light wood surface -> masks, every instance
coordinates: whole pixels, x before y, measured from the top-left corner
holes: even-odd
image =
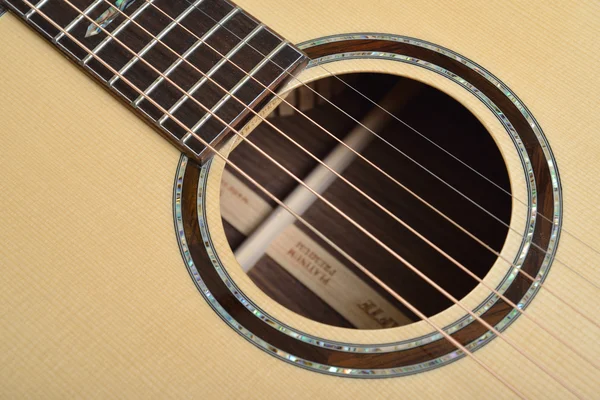
[[[255,348],[226,326],[198,293],[183,264],[175,238],[172,216],[172,187],[179,153],[142,122],[10,14],[0,17],[0,106],[1,114],[0,275],[0,391],[2,398],[105,398],[109,397],[296,398],[511,398],[515,395],[467,358],[433,371],[407,377],[368,381],[330,377],[288,365]],[[597,1],[581,2],[378,1],[374,2],[240,0],[239,5],[294,42],[344,32],[385,32],[417,37],[449,48],[489,69],[519,95],[545,131],[557,161],[564,193],[564,229],[597,249],[600,235],[600,145],[597,135],[600,82],[596,73],[599,57],[600,10]],[[600,392],[599,371],[545,333],[531,321],[521,317],[505,332],[584,398],[596,398]],[[474,354],[530,398],[569,398],[574,396],[498,338]],[[527,311],[594,361],[600,359],[599,330],[542,290]],[[272,304],[230,260],[231,273],[242,289],[278,317],[312,333],[342,340],[377,342],[427,330],[423,323],[384,331],[360,332],[317,324]],[[598,290],[557,261],[544,285],[598,323]],[[599,254],[564,232],[556,256],[596,285],[600,284]],[[326,67],[340,72],[366,69],[412,74],[411,69],[388,62],[350,62]],[[493,133],[493,121],[467,96],[459,91],[451,93],[472,110]],[[518,167],[509,149],[500,145],[508,164],[515,194],[519,194]],[[439,87],[443,85],[425,73],[418,77]],[[441,322],[451,318],[452,309],[435,317]],[[218,173],[210,177],[212,188],[219,184]],[[212,202],[218,209],[218,194]],[[218,232],[218,221],[210,224]]]

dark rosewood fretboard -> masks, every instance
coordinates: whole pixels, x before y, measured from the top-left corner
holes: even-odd
[[[22,0],[0,0],[64,52],[104,83],[121,98],[130,104],[158,128],[161,133],[181,150],[198,161],[204,162],[213,154],[201,141],[206,141],[218,150],[221,143],[233,134],[231,128],[238,130],[264,106],[284,84],[306,64],[307,58],[303,53],[235,5],[225,0],[103,0],[28,0],[32,7]],[[91,20],[102,23],[104,30],[93,24]],[[57,28],[49,19],[62,28]]]

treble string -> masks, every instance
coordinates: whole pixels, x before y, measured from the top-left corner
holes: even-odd
[[[381,141],[390,147],[446,186],[504,226],[523,238],[524,235],[483,206],[459,190],[429,169],[424,166],[368,127],[359,120],[349,114],[340,107],[285,69],[272,60],[267,60],[280,69],[292,79],[341,112]],[[379,108],[410,129],[470,169],[475,172],[476,170],[449,152],[401,119],[381,106],[336,75],[330,72],[320,63],[318,67],[324,70],[331,76],[341,81],[347,86],[374,104]],[[399,182],[369,160],[364,157],[310,118],[303,112],[278,95],[276,96],[289,105],[298,113],[310,121],[334,139],[354,153],[364,161],[395,183],[399,185]],[[600,290],[600,286],[555,256],[554,260],[561,264],[578,276],[586,283],[593,286],[596,290]],[[201,12],[222,28],[241,40],[243,39],[220,22],[196,6],[195,9]],[[565,233],[600,255],[600,251],[596,249],[574,234],[561,227],[561,232]],[[540,251],[546,254],[549,252],[533,241],[531,245]],[[512,197],[519,203],[527,207],[527,203],[517,198],[510,193],[503,189],[508,195]],[[554,223],[553,219],[545,216],[538,211],[538,215],[550,223]],[[169,16],[151,1],[144,0],[165,15]],[[500,186],[478,172],[477,174],[496,186]],[[248,43],[248,46],[264,57],[264,54]],[[464,233],[468,234],[466,229],[458,226]],[[536,279],[525,274],[532,282]],[[179,25],[185,30],[192,34],[186,27]],[[212,46],[205,43],[209,47],[214,50]],[[267,88],[270,92],[274,93],[271,89]],[[189,0],[184,0],[190,4]],[[431,208],[429,204],[424,204]],[[474,239],[474,236],[468,235]]]
[[[384,243],[347,215],[334,205],[328,201],[257,146],[242,135],[229,124],[212,112],[205,106],[161,72],[118,39],[111,33],[99,25],[88,16],[83,16],[100,27],[113,40],[118,43],[134,56],[137,60],[141,61],[183,93],[191,100],[196,103],[212,116],[232,130],[236,135],[249,144],[276,165],[283,171],[307,189],[341,216],[357,228],[391,255],[403,263],[424,280],[435,288],[446,297],[469,314],[496,335],[502,339],[535,365],[546,374],[554,379],[575,396],[580,397],[572,388],[564,383],[564,381],[527,354],[517,345],[500,332],[461,303],[457,299],[428,277],[401,256],[395,252]],[[150,34],[147,30],[137,23],[127,17],[129,21],[133,23]],[[67,0],[64,1],[81,14],[81,11]],[[117,71],[116,75],[126,82],[129,82]],[[200,140],[198,136],[194,134],[194,136]],[[214,151],[214,148],[210,147],[209,148]]]
[[[230,161],[227,157],[223,155],[207,142],[184,125],[180,120],[173,116],[170,116],[176,124],[200,141],[217,156],[239,173],[247,179],[266,195],[288,211],[293,214],[295,218],[302,222],[310,230],[327,242],[372,279],[379,283],[384,289],[436,330],[455,346],[474,361],[482,368],[520,398],[525,399],[524,395],[510,383],[491,369],[487,364],[482,361],[469,350],[432,321],[409,302],[407,301],[374,275],[367,269],[336,245],[324,235],[292,210],[234,163]],[[139,94],[165,114],[170,115],[167,110],[151,98],[145,95],[143,91],[136,86],[129,80],[123,76],[100,57],[93,53],[89,54],[110,71],[132,87]],[[68,37],[76,44],[85,49],[85,46],[71,34],[63,29],[43,12],[27,0],[21,0],[26,4],[33,9],[49,23]],[[229,126],[233,132],[242,137],[234,128]],[[78,9],[67,0],[65,0],[72,8]],[[106,33],[116,40],[110,33]],[[98,25],[99,28],[104,29]]]
[[[528,207],[527,203],[521,199],[515,196],[510,192],[476,169],[422,133],[412,126],[395,115],[367,96],[338,76],[329,71],[323,64],[319,64],[319,67],[327,72],[329,77],[333,77],[358,94],[365,99],[400,123],[461,164],[494,186],[505,194],[511,197],[524,206]],[[560,231],[567,234],[600,256],[600,251],[576,235],[567,230],[563,226]],[[539,216],[548,222],[553,223],[553,219],[538,211]],[[484,211],[488,211],[468,197],[467,199]],[[387,144],[402,154],[401,150],[397,149],[392,143]],[[316,94],[317,92],[309,86],[305,85]],[[381,141],[389,142],[383,138],[378,136]],[[458,189],[451,186],[452,189],[458,192]],[[442,178],[434,176],[439,180]],[[498,222],[504,222],[500,220]]]

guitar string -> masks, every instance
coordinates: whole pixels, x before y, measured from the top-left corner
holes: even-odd
[[[470,165],[453,154],[406,122],[401,119],[364,94],[347,82],[327,69],[323,64],[315,65],[326,72],[329,77],[332,77],[341,82],[346,86],[351,89],[415,133],[479,176],[487,181],[527,208],[527,203],[518,198],[508,191]],[[303,81],[288,71],[283,71],[288,75],[319,97],[359,124],[362,122],[347,114],[343,109],[342,109],[330,100],[319,93]],[[563,227],[561,231],[571,236],[576,240],[596,253],[600,255],[600,251],[573,233],[567,230]],[[413,162],[418,164],[398,148],[375,132],[371,131],[373,135]],[[201,12],[237,38],[242,39],[214,18],[196,6],[195,9]],[[419,165],[438,180],[447,185],[449,184],[429,170]],[[548,222],[553,223],[553,219],[544,215],[540,212],[539,215]],[[465,198],[470,201],[479,208],[483,207],[469,198]],[[459,190],[451,186],[449,188],[464,196]],[[282,70],[284,69],[273,61],[269,61]],[[250,47],[264,56],[265,55],[249,44]],[[482,208],[483,211],[490,213],[487,209]],[[189,5],[191,0],[185,0]],[[155,8],[159,7],[153,4]]]
[[[299,110],[292,106],[295,109],[306,118],[322,130],[356,154],[364,160],[366,161],[389,178],[424,204],[440,215],[481,245],[498,257],[503,259],[507,263],[515,267],[511,261],[502,256],[483,241],[442,213],[430,204],[411,191],[399,182],[385,173],[353,149],[348,146],[324,128],[311,119]],[[600,326],[589,317],[573,306],[561,298],[552,291],[539,282],[537,282],[538,286],[543,287],[550,294],[592,324],[600,328]],[[279,130],[275,128],[278,132],[291,142],[328,169],[335,173],[337,177],[342,177],[318,159],[318,158],[298,144],[292,139]],[[576,275],[581,278],[584,282],[589,284],[595,288],[600,289],[598,286],[563,262],[555,257],[555,260],[564,265]],[[512,227],[505,223],[495,216],[490,213],[479,205],[461,193],[457,192],[499,221],[505,226],[523,238],[523,234],[519,233]],[[158,10],[174,22],[194,36],[199,39],[195,34],[175,20],[162,10],[150,1],[149,4]],[[287,103],[286,99],[282,99],[279,95],[252,76],[249,76],[273,94]],[[172,52],[180,59],[201,73],[201,72],[185,59],[179,56],[180,55],[167,46],[164,46]],[[241,101],[217,84],[218,87],[222,89],[238,102],[245,108],[249,108]],[[526,278],[535,283],[536,278],[533,277],[524,271],[521,271]],[[465,272],[475,279],[479,281],[468,269],[461,267]],[[401,223],[403,221],[398,220],[395,215],[384,209],[382,210]],[[548,252],[535,243],[531,244],[546,254],[549,253]],[[246,75],[245,71],[230,60],[227,61],[236,67]],[[223,57],[224,57],[221,53],[205,42],[202,44],[204,44],[216,52]],[[214,21],[216,20],[195,6],[194,9],[199,10]],[[219,23],[218,24],[219,26],[227,30],[234,35],[239,38],[236,34],[232,32]],[[117,11],[125,16],[125,18],[130,19],[123,12],[117,9]],[[271,60],[268,60],[280,69],[282,68]],[[357,188],[346,181],[351,186],[355,189]],[[458,191],[456,189],[450,186],[454,191]],[[266,120],[260,116],[259,117],[264,121]],[[262,53],[255,49],[260,55]],[[255,114],[254,110],[249,109]],[[435,176],[438,180],[441,178]],[[157,40],[161,43],[163,41]],[[111,5],[108,1],[107,4]],[[370,131],[375,134],[371,129]],[[190,6],[194,6],[191,3]],[[373,201],[369,197],[369,200]],[[412,161],[416,163],[413,159]],[[447,258],[445,254],[443,255]]]
[[[440,333],[458,349],[462,351],[487,372],[502,383],[506,387],[522,399],[527,399],[520,391],[494,371],[465,347],[422,313],[408,301],[388,287],[384,282],[379,282],[387,291]],[[257,187],[273,200],[293,214],[298,220],[303,221],[308,228],[324,240],[329,240],[323,234],[288,207],[280,200],[263,187],[240,168],[229,160],[208,143],[194,133],[175,117],[172,117],[175,123],[202,142],[220,158]],[[96,60],[129,85],[147,100],[164,113],[168,115],[168,111],[155,101],[146,95],[139,88],[113,68],[100,57],[93,53],[90,53]],[[87,48],[81,42],[68,32],[63,29],[43,12],[27,0],[21,0],[28,6],[33,9],[48,22],[82,48]],[[364,267],[350,256],[348,255],[348,259],[374,280],[378,280],[378,278],[372,274]],[[6,3],[13,9],[18,12],[11,3]],[[339,249],[341,254],[347,254],[341,249]],[[332,242],[332,246],[337,246]]]
[[[484,320],[475,314],[442,288],[430,279],[406,260],[388,247],[382,242],[367,231],[361,226],[338,209],[292,174],[277,162],[249,141],[247,142],[253,145],[260,152],[292,177],[296,179],[306,188],[354,225],[396,258],[408,266],[411,270],[429,283],[445,296],[466,312],[476,319],[493,333],[511,346],[524,357],[530,361],[546,374],[557,382],[578,398],[582,398],[578,393],[552,372],[532,358],[518,346],[514,342]],[[139,56],[122,42],[109,32],[98,24],[67,0],[64,0],[67,4],[101,29],[109,36],[139,60],[143,62],[154,71],[188,96],[209,113],[211,112],[198,101],[191,97],[189,93],[181,88],[170,79],[148,62]],[[247,140],[245,137],[215,114],[211,113],[211,115],[225,125],[243,140]],[[191,133],[206,146],[226,161],[226,158],[219,153],[211,146],[192,132]],[[130,85],[134,85],[118,72],[114,75],[118,76]],[[41,14],[40,10],[35,7],[36,11]],[[64,33],[68,33],[61,29],[63,28],[58,28]],[[156,102],[152,101],[154,105],[157,106]],[[235,164],[229,162],[230,166]],[[400,297],[398,294],[394,292],[396,296]],[[49,21],[55,25],[54,21]],[[94,58],[98,58],[94,53]],[[161,106],[160,110],[165,110]],[[73,39],[72,35],[68,35]]]
[[[501,255],[480,239],[445,215],[433,206],[421,198],[402,184],[393,178],[392,179],[400,186],[424,204],[440,215],[481,245],[510,265],[517,268],[512,262]],[[311,153],[305,149],[263,117],[259,115],[257,116],[272,127],[288,140],[298,147],[311,157],[321,164],[364,196],[389,215],[400,223],[406,225],[402,220],[400,220],[394,215],[377,203],[371,198],[367,196],[355,186],[349,182],[344,178],[334,171]],[[589,322],[597,327],[600,327],[596,322],[556,294],[551,290],[546,287],[540,282],[534,282],[537,280],[526,272],[521,270],[520,272],[528,279],[532,282],[537,283],[539,287],[543,287],[546,291]],[[468,274],[474,279],[481,283],[481,279],[475,275],[469,270],[461,265],[453,261],[455,260],[449,260],[452,262]],[[185,62],[201,74],[204,75],[201,71],[187,60],[179,56],[179,54],[165,45],[165,47],[175,54],[180,59]],[[339,139],[301,112],[300,112],[303,116],[334,138],[339,141]],[[209,78],[208,79],[210,80],[227,93],[231,95],[231,97],[247,108],[241,101],[227,91],[220,85]],[[263,84],[251,76],[251,78],[258,82],[262,86],[281,99],[279,95]],[[173,21],[177,23],[165,12],[150,2],[149,3],[154,7]],[[417,234],[420,238],[439,251],[434,245],[422,236]],[[207,43],[203,43],[223,57],[223,55]],[[245,74],[243,70],[229,59],[229,62]],[[186,27],[179,25],[194,36],[199,39],[194,33],[189,31]],[[360,157],[365,158],[342,142],[347,147]],[[118,9],[117,11],[124,15],[129,20],[128,16]],[[576,273],[579,276],[587,283],[587,280]],[[132,20],[132,22],[141,27],[137,22]],[[164,45],[164,43],[159,39],[156,40]],[[498,292],[490,288],[494,293],[498,294]],[[447,254],[444,253],[443,256],[447,258]],[[257,114],[254,110],[249,110],[254,113]],[[484,284],[485,287],[490,287]],[[416,234],[414,230],[411,231]],[[293,105],[292,107],[297,110]],[[523,238],[522,234],[519,235]],[[537,244],[536,246],[541,249]],[[520,310],[518,307],[516,309]]]
[[[523,235],[483,206],[478,203],[444,180],[436,174],[418,162],[384,138],[366,126],[359,120],[349,114],[330,100],[320,94],[306,83],[270,59],[269,61],[286,74],[290,76],[292,80],[296,81],[342,113],[390,147],[446,186],[452,190],[497,221],[518,235]],[[420,132],[378,104],[378,107],[411,130],[429,141],[433,144],[477,174],[496,185],[494,182],[437,144]],[[571,267],[565,262],[555,257],[555,260],[570,270],[575,274],[598,290],[600,290],[600,286],[591,281],[588,277],[582,275]],[[362,156],[346,145],[338,138],[332,135],[334,139],[347,147],[374,168],[396,183],[395,180],[373,163]],[[600,251],[563,227],[561,227],[561,232],[567,234],[593,251],[600,254]],[[321,63],[317,66],[322,69],[332,76],[339,80],[368,100],[373,103],[375,102],[340,78],[327,70]],[[218,25],[242,41],[243,39],[223,25],[222,23],[197,7],[194,8],[207,16]],[[508,195],[512,197],[520,204],[527,206],[525,202],[505,191]],[[300,114],[310,120],[306,115],[288,102],[284,100],[285,103],[291,106]],[[538,211],[540,217],[551,223],[555,222],[549,217],[547,217]],[[536,243],[531,244],[543,253],[548,253]],[[247,45],[264,57],[266,56],[249,43]],[[165,14],[161,9],[150,1],[144,0]],[[311,121],[317,126],[328,133],[315,122]],[[182,28],[191,33],[186,27],[180,25]],[[191,5],[190,0],[184,0]]]
[[[600,366],[598,364],[566,342],[537,319],[531,316],[502,294],[492,287],[487,284],[480,278],[459,262],[409,225],[401,219],[396,216],[357,187],[324,163],[307,150],[294,141],[282,131],[252,109],[251,111],[256,115],[289,140],[295,144],[310,156],[323,165],[329,170],[363,196],[406,228],[478,282],[505,301],[515,310],[528,318],[544,331],[554,338],[569,350],[578,355],[598,370],[600,370]],[[178,53],[162,42],[161,39],[156,38],[157,42],[161,43],[181,60],[185,62],[201,74],[205,74],[187,60],[180,57]],[[119,10],[120,13],[124,15],[126,19],[137,26],[151,36],[153,36],[142,25]],[[234,98],[243,105],[243,103],[232,94],[208,77],[211,81]],[[514,267],[512,263],[504,258],[498,253],[494,253],[502,258]],[[586,316],[583,317],[587,319],[594,325],[599,326]],[[295,180],[304,185],[299,178],[293,176]],[[172,22],[176,21],[165,13],[170,18]],[[434,210],[441,214],[435,207]],[[285,171],[291,176],[291,172]]]
[[[433,210],[468,236],[497,256],[503,258],[506,263],[513,263],[502,257],[488,245],[465,228],[461,226],[420,197],[364,156],[356,151],[293,105],[281,96],[252,76],[249,77],[255,81],[277,97],[317,127],[356,155],[394,183],[402,188],[422,203]],[[350,115],[328,99],[322,96],[309,86],[270,59],[268,61],[312,91],[316,93],[327,102],[339,110],[355,122],[399,152],[408,159],[439,181],[513,232],[524,239],[524,235],[469,197],[445,181],[440,177],[394,146],[358,120]],[[600,291],[600,286],[593,282],[590,278],[583,275],[565,262],[555,256],[554,260],[564,266],[585,283]],[[551,290],[546,288],[549,293],[574,311],[580,314],[588,321],[600,327],[598,324],[562,299]],[[202,10],[194,6],[194,8],[209,17],[221,27],[241,40],[244,40],[227,28],[218,21]],[[151,1],[143,0],[172,20],[170,16]],[[545,254],[549,252],[533,241],[531,245]],[[522,270],[523,275],[533,283],[537,279]],[[179,26],[197,38],[201,39],[182,24],[176,21]],[[202,43],[223,57],[225,56],[207,43]],[[247,75],[243,69],[228,59],[227,61]],[[248,46],[264,57],[266,56],[247,42]],[[290,138],[285,138],[304,151],[304,149]],[[231,96],[246,108],[249,108],[235,97]],[[311,152],[306,153],[320,162]],[[189,65],[193,66],[187,60],[183,59]],[[540,282],[539,287],[545,287]],[[122,11],[116,10],[125,16]],[[177,52],[173,52],[180,58]]]
[[[404,190],[435,212],[496,256],[500,258],[509,265],[515,268],[519,268],[511,261],[492,248],[486,243],[471,232],[459,224],[422,198],[403,184],[391,176],[374,164],[333,134],[290,103],[284,98],[254,77],[249,77],[295,110],[306,119],[340,143]],[[250,109],[258,117],[272,127],[281,135],[323,166],[335,174],[335,175],[372,202],[393,218],[405,226],[405,223],[397,218],[394,214],[383,208],[371,198],[332,169],[318,158],[276,127],[263,117],[257,114],[254,110]],[[411,158],[406,156],[412,161],[441,181],[498,221],[524,239],[524,235],[460,192]],[[550,294],[573,311],[581,316],[596,327],[600,327],[600,325],[558,295],[552,290],[548,288],[541,282],[537,282],[538,286],[546,290]],[[196,38],[200,40],[201,38],[174,19],[151,1],[143,0],[149,4]],[[587,278],[583,276],[568,265],[555,257],[554,259],[563,265],[586,283],[600,291],[600,287]],[[180,59],[203,75],[206,75],[186,59],[182,57],[176,52],[165,45],[166,48],[172,52]],[[238,99],[209,77],[209,79],[233,98],[246,108],[248,108],[242,101]],[[476,280],[481,283],[481,280],[469,270],[459,265],[459,267]],[[536,278],[524,271],[520,271],[525,277],[533,283],[536,283]],[[224,58],[224,55],[208,43],[204,42],[202,43]],[[231,60],[227,60],[230,64],[234,66],[247,76],[246,72],[239,66]],[[217,21],[219,26],[225,29],[242,41],[244,40]],[[375,135],[377,134],[349,115],[340,109],[353,120],[361,125]],[[537,244],[532,242],[532,245],[547,255],[548,251],[543,249]],[[130,19],[126,14],[119,10],[116,10],[120,13],[127,19],[141,27],[137,22]],[[216,20],[205,12],[194,6],[195,9],[200,11],[214,21]],[[418,237],[427,242],[431,247],[435,246],[427,240],[417,234]],[[264,57],[265,55],[247,43],[252,48]],[[282,70],[282,68],[271,60],[268,61],[272,63]],[[111,5],[107,0],[103,0],[108,4]],[[308,87],[304,82],[299,82]],[[164,43],[158,39],[158,41],[164,45]],[[330,102],[333,106],[339,107]],[[410,231],[416,234],[414,230]],[[442,252],[435,247],[437,251]],[[443,254],[445,258],[447,254]]]
[[[447,254],[442,252],[442,251],[413,229],[412,232],[440,252],[447,258],[460,268],[462,269],[473,278],[509,303],[512,306],[522,314],[524,314],[522,310],[518,308],[515,304],[499,293],[494,289],[485,284],[482,280],[456,261],[450,258]],[[373,203],[404,225],[405,225],[410,231],[411,227],[406,225],[403,221],[398,219],[395,215],[391,214],[387,209],[383,208],[380,204],[375,202],[372,198],[369,197],[349,182],[343,177],[339,176],[336,172],[336,175],[346,182],[349,185],[369,199]],[[568,348],[577,354],[581,356],[593,365],[598,369],[598,365],[591,361],[559,338],[538,321],[537,323],[541,328],[561,342]],[[265,121],[281,134],[291,141],[303,150],[309,155],[319,162],[320,160],[303,148],[296,143],[284,133],[280,130],[271,124],[270,121]],[[187,63],[193,68],[202,74],[203,73],[186,60],[178,57]],[[598,326],[596,323],[583,314],[581,315],[591,323]],[[580,311],[574,308],[567,303],[564,303],[568,306],[574,309],[575,312],[580,313]],[[335,173],[331,168],[321,162],[326,168]],[[168,49],[178,56],[179,55],[167,46],[164,46]],[[144,29],[142,26],[135,21],[132,20],[133,23],[139,26]],[[506,261],[511,265],[512,265],[508,260],[504,259]],[[479,240],[478,238],[474,237],[475,240]],[[224,90],[221,86],[217,84],[217,85]],[[161,43],[160,39],[156,39]],[[235,95],[231,97],[235,99]],[[534,321],[536,319],[530,318]],[[237,98],[236,100],[241,103]],[[500,256],[497,252],[496,255]],[[163,13],[165,12],[159,9]],[[257,113],[252,110],[255,114]],[[127,20],[129,18],[126,16]],[[435,210],[439,213],[441,212]],[[442,213],[441,215],[445,217]],[[457,225],[459,228],[461,226]],[[522,271],[524,274],[526,272]],[[559,298],[559,300],[564,301]],[[261,119],[265,119],[261,117]]]
[[[116,40],[119,42],[121,41]],[[138,58],[139,60],[139,57],[135,57]],[[132,54],[134,54],[133,51]],[[154,69],[154,68],[153,67],[153,69]]]
[[[117,42],[121,42],[120,41],[115,39]],[[133,51],[131,51],[133,55],[134,54],[135,55]],[[151,66],[154,70],[156,68],[153,68],[150,64],[150,68]],[[140,58],[138,57],[137,57],[138,59]],[[112,37],[112,35],[110,36]],[[114,36],[113,38],[114,40]]]

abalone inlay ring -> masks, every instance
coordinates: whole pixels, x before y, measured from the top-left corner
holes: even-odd
[[[178,241],[187,268],[201,294],[222,319],[247,340],[267,352],[285,361],[310,370],[339,376],[380,378],[407,375],[436,368],[463,357],[463,353],[436,332],[400,342],[364,344],[337,342],[307,334],[274,318],[255,304],[233,281],[214,246],[206,217],[206,181],[213,163],[209,162],[199,169],[183,156],[177,170],[174,194],[174,214]],[[520,248],[496,290],[523,309],[531,302],[549,272],[559,239],[562,216],[562,195],[556,162],[540,126],[519,98],[497,78],[475,63],[449,50],[421,40],[400,36],[377,34],[352,34],[323,38],[298,45],[311,59],[308,69],[339,60],[354,59],[373,59],[392,60],[417,66],[434,72],[461,86],[482,102],[500,122],[514,144],[524,170],[528,196],[525,228]],[[496,336],[467,314],[443,328],[470,351],[476,351]],[[506,329],[520,314],[494,293],[473,309],[474,313],[500,331]],[[520,270],[536,277],[534,282],[525,277]]]

